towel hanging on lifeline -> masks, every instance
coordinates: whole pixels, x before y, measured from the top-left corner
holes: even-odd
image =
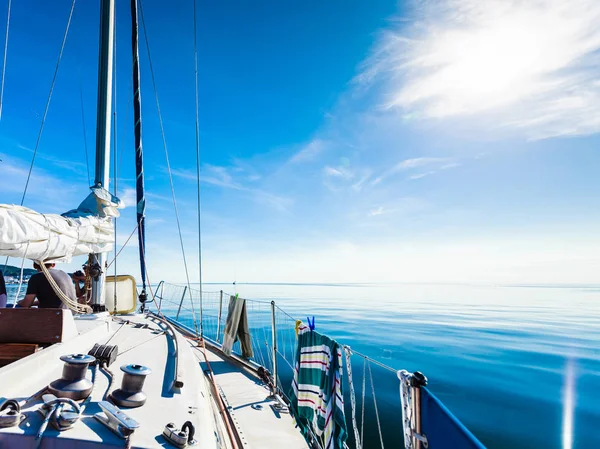
[[[230,296],[227,320],[224,332],[224,336],[222,350],[227,355],[231,355],[232,349],[235,342],[239,340],[243,357],[248,358],[253,358],[253,352],[247,316],[246,305],[246,300],[236,296]]]

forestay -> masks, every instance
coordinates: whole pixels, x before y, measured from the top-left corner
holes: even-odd
[[[92,193],[82,202],[78,208],[61,215],[55,214],[42,214],[23,206],[0,204],[0,255],[35,260],[70,261],[72,257],[92,253],[110,252],[113,248],[114,236],[112,218],[119,215],[118,209],[122,207],[121,201],[102,188],[92,188]]]

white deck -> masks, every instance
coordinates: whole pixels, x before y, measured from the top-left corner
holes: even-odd
[[[122,378],[121,365],[136,363],[149,367],[153,371],[147,378],[143,389],[149,397],[146,404],[139,408],[122,410],[141,424],[131,437],[131,446],[142,448],[171,447],[161,435],[165,425],[171,421],[179,427],[186,421],[191,421],[196,429],[195,439],[199,441],[194,447],[205,449],[227,447],[218,436],[223,434],[222,423],[218,423],[210,386],[199,362],[205,360],[199,349],[183,344],[179,351],[184,385],[181,389],[171,389],[174,374],[175,350],[173,339],[164,333],[165,325],[159,321],[139,315],[118,317],[115,321],[109,317],[93,321],[78,321],[79,336],[69,342],[54,345],[26,358],[0,369],[0,403],[5,399],[25,400],[61,375],[63,363],[58,359],[62,354],[87,353],[95,343],[108,343],[119,347],[119,356],[110,368],[115,376],[112,389],[119,388]],[[263,448],[307,448],[306,443],[288,415],[279,415],[265,402],[268,392],[257,380],[234,365],[209,352],[208,355],[218,383],[232,408],[232,415],[245,443],[244,447]],[[124,441],[95,419],[93,415],[100,410],[98,405],[108,386],[108,380],[98,369],[91,401],[79,422],[71,429],[59,433],[49,425],[44,434],[40,447],[56,449],[71,448],[124,447]],[[42,401],[38,397],[29,401],[23,410],[27,417],[18,427],[0,428],[0,448],[35,448],[34,436],[42,423],[42,417],[38,410]],[[265,407],[259,411],[249,407],[253,403],[260,403]],[[122,325],[118,320],[125,319],[130,322]]]
[[[207,351],[207,356],[217,382],[220,387],[229,407],[229,412],[243,438],[242,442],[244,448],[267,449],[277,449],[285,447],[287,449],[305,449],[309,447],[294,422],[289,413],[279,413],[273,407],[275,401],[268,399],[269,391],[259,379],[242,369],[238,365],[211,351]],[[194,347],[195,354],[204,369],[208,369],[201,348]],[[263,408],[259,410],[251,408],[255,404],[260,404]]]

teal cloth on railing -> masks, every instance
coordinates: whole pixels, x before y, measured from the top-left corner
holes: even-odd
[[[421,427],[422,433],[427,437],[429,449],[485,449],[485,447],[428,389],[423,387],[421,390]]]
[[[297,423],[306,435],[309,426],[317,437],[322,438],[324,449],[342,449],[347,436],[342,387],[342,360],[341,347],[333,340],[314,331],[311,331],[303,324],[298,327],[298,344],[295,362],[294,379],[292,384],[291,401]]]

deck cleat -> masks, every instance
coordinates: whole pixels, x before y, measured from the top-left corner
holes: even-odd
[[[94,415],[95,418],[107,427],[114,433],[120,437],[126,439],[139,427],[139,423],[122,411],[119,408],[107,401],[102,401],[98,404],[103,411]]]

